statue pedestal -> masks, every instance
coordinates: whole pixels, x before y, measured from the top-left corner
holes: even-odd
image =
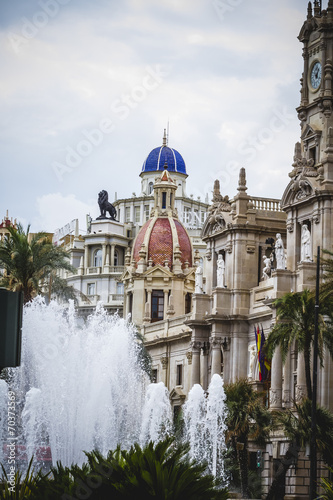
[[[124,234],[124,226],[122,223],[109,219],[97,219],[91,222],[91,231],[90,235],[91,234],[97,233],[95,234],[102,233],[115,234],[123,236]]]

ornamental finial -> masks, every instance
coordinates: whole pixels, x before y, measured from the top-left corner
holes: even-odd
[[[312,5],[310,1],[309,1],[308,5],[308,9],[307,18],[308,20],[312,18]]]
[[[238,191],[245,191],[247,190],[246,181],[246,174],[245,169],[243,166],[240,170],[239,176],[238,187]]]

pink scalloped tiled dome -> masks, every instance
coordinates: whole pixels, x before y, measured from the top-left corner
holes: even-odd
[[[173,262],[173,251],[176,244],[179,244],[181,255],[180,259],[183,267],[186,261],[192,266],[192,249],[190,239],[185,228],[177,219],[163,217],[155,219],[150,219],[143,225],[136,238],[133,249],[133,257],[136,262],[140,260],[139,252],[144,241],[148,252],[146,259],[151,259],[154,265],[158,264],[162,266],[168,261],[168,265],[171,269]]]

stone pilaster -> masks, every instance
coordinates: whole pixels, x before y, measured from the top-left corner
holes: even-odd
[[[208,385],[208,353],[205,345],[201,348],[200,357],[200,383],[203,389],[207,391]]]
[[[87,269],[89,266],[89,245],[85,245],[84,252],[84,271],[86,275],[87,273]]]
[[[160,360],[161,361],[162,369],[161,377],[163,382],[166,387],[168,386],[167,384],[168,380],[167,382],[168,369],[167,371],[168,365],[168,358],[166,354],[163,354]]]
[[[191,387],[196,384],[200,384],[200,350],[201,346],[200,342],[194,341],[191,342],[192,354],[192,372]]]
[[[163,318],[164,320],[167,319],[168,300],[168,296],[169,292],[168,290],[164,290],[164,307]]]

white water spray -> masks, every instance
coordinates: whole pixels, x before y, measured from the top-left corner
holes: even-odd
[[[142,428],[140,439],[141,444],[144,445],[151,441],[157,442],[164,436],[171,434],[172,426],[172,414],[169,397],[169,394],[166,388],[162,382],[149,385],[147,392],[145,404],[143,409]]]
[[[208,471],[215,476],[219,476],[225,479],[223,463],[223,454],[225,450],[225,434],[226,428],[225,419],[226,415],[225,394],[223,386],[223,380],[220,376],[215,374],[212,379],[208,389],[208,393],[207,398],[200,385],[194,385],[189,394],[188,399],[184,406],[185,438],[190,444],[190,457],[201,462],[206,462]]]
[[[116,316],[109,316],[101,306],[80,327],[73,307],[65,308],[54,302],[47,306],[41,298],[37,298],[25,308],[23,322],[22,366],[14,371],[14,386],[18,399],[21,394],[24,405],[22,413],[23,434],[20,444],[25,444],[29,458],[41,446],[50,446],[53,464],[60,460],[64,466],[69,466],[73,463],[82,464],[85,459],[84,451],[97,449],[104,455],[119,444],[127,449],[135,442],[139,442],[143,427],[153,440],[157,435],[141,417],[143,411],[146,391],[149,381],[138,361],[138,345],[134,339],[133,328],[124,320]],[[161,431],[158,438],[165,437]]]

